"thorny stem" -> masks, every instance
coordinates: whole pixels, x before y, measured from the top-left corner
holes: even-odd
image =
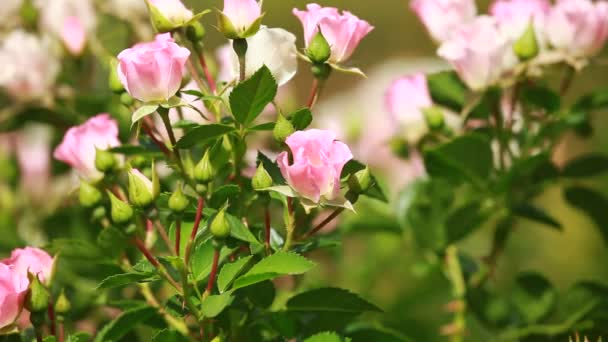
[[[287,233],[284,245],[283,246],[283,251],[288,251],[292,245],[295,228],[295,214],[293,204],[293,198],[289,197],[288,196],[287,201],[286,231]]]
[[[173,131],[169,117],[168,112],[159,112],[169,137],[171,144],[172,150],[175,156],[176,161],[180,169],[186,176],[187,173],[184,167],[181,157],[180,153],[179,148],[176,147],[177,143],[175,135]]]
[[[186,267],[188,267],[191,251],[193,244],[199,229],[205,202],[204,197],[200,196],[198,200],[197,209],[193,226],[193,228],[185,253],[185,263]]]
[[[166,279],[178,292],[182,292],[181,286],[168,274],[164,268],[152,254],[147,248],[141,239],[136,237],[132,241],[149,262],[159,271],[162,276],[166,278]]]
[[[215,284],[217,273],[220,255],[220,252],[221,248],[215,248],[214,251],[212,267],[209,277],[206,289],[204,296],[209,295],[212,293]]]
[[[323,228],[338,216],[344,211],[344,208],[337,208],[336,210],[320,223],[315,227],[302,236],[300,239],[305,239],[309,238]]]
[[[169,150],[164,143],[159,140],[154,134],[148,122],[145,119],[141,126],[145,133],[149,136],[153,143],[159,147],[159,148],[163,153],[164,154],[168,156],[170,155],[170,151]]]
[[[198,53],[199,58],[199,62],[204,73],[208,84],[210,89],[213,94],[215,94],[217,90],[217,87],[212,75],[211,74],[208,67],[204,54],[202,50],[201,49]]]
[[[159,222],[154,222],[150,219],[146,219],[146,224],[148,228],[149,226],[149,230],[152,230],[155,225],[157,229],[159,233],[159,234],[167,247],[172,254],[176,255],[178,255],[174,253],[172,244],[166,230],[165,229]]]

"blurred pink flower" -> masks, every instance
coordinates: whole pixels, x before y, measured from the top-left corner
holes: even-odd
[[[291,151],[293,158],[293,163],[289,164],[289,155],[286,151],[278,155],[277,159],[281,172],[291,187],[302,196],[316,203],[323,197],[327,199],[333,199],[339,195],[340,187],[340,177],[343,166],[354,157],[347,145],[336,140],[336,134],[328,130],[311,129],[306,131],[298,131],[289,136],[286,141]]]
[[[29,247],[15,249],[11,252],[11,256],[7,259],[0,261],[0,265],[4,264],[10,266],[13,272],[16,272],[19,276],[27,278],[28,272],[37,276],[41,282],[48,284],[51,279],[54,267],[55,260],[45,251],[37,248]]]
[[[514,41],[518,40],[523,34],[531,22],[533,22],[538,41],[545,42],[545,30],[544,23],[546,16],[551,8],[551,4],[549,0],[496,0],[491,6],[489,12],[498,22],[501,29],[508,37]]]
[[[300,19],[303,26],[306,46],[310,43],[312,39],[317,33],[320,30],[331,47],[331,53],[330,62],[339,63],[346,61],[353,53],[363,38],[375,28],[366,21],[360,19],[348,11],[339,12],[338,8],[328,7],[321,7],[320,5],[312,3],[307,5],[305,11],[293,9],[293,14]]]
[[[51,148],[50,144],[52,132],[50,126],[40,125],[29,125],[22,130],[17,137],[16,142],[16,153],[21,173],[20,177],[22,189],[35,200],[44,200],[48,192],[49,188],[51,161]]]
[[[118,75],[123,85],[130,95],[144,102],[159,101],[164,101],[176,94],[180,87],[185,70],[185,65],[190,54],[189,50],[176,44],[169,33],[157,35],[153,42],[141,43],[122,51],[119,55]]]
[[[28,288],[29,283],[27,278],[15,271],[14,267],[1,263],[0,264],[0,330],[7,328],[15,324],[23,308],[25,298]]]
[[[516,58],[512,50],[512,44],[499,29],[497,22],[494,18],[486,16],[480,16],[470,23],[459,27],[448,40],[443,43],[438,50],[438,55],[446,60],[453,66],[460,77],[472,90],[479,91],[496,83],[506,70],[512,67],[516,62]]]
[[[111,118],[109,114],[103,113],[91,118],[82,125],[70,128],[66,133],[60,145],[55,149],[54,154],[55,158],[68,164],[78,172],[80,176],[88,180],[96,180],[104,175],[95,168],[95,161],[96,149],[106,149],[120,145],[118,138],[118,127],[116,122]]]
[[[593,2],[589,0],[559,0],[549,13],[546,24],[546,28],[549,41],[553,47],[562,51],[573,57],[590,57],[596,55],[603,47],[608,37],[608,2],[604,1]]]
[[[62,39],[66,47],[73,55],[77,55],[81,54],[84,49],[86,41],[86,34],[85,29],[80,21],[77,17],[71,16],[64,21],[64,25],[61,34]]]
[[[35,0],[35,4],[38,8],[40,12],[40,25],[42,29],[53,34],[57,37],[61,39],[69,52],[76,55],[80,54],[86,43],[86,36],[94,34],[97,23],[97,15],[92,0]]]
[[[410,5],[411,8],[416,14],[422,22],[433,39],[438,42],[442,42],[448,39],[454,31],[462,25],[471,22],[475,17],[477,13],[476,5],[474,0],[413,0]]]
[[[385,94],[385,105],[387,110],[391,116],[392,120],[400,126],[409,126],[421,123],[425,124],[425,118],[422,109],[430,107],[433,105],[427,84],[426,76],[422,73],[418,73],[411,75],[402,77],[394,81],[387,90]]]

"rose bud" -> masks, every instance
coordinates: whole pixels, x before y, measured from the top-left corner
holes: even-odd
[[[159,195],[160,191],[158,178],[152,166],[152,180],[149,179],[138,170],[136,169],[131,169],[128,173],[128,180],[129,184],[128,189],[128,194],[130,202],[134,205],[141,208],[146,207],[152,203]]]
[[[243,39],[254,35],[259,29],[261,25],[261,20],[263,16],[260,4],[255,0],[224,0],[224,7],[222,12],[220,12],[218,20],[218,29],[229,39]]]
[[[10,330],[17,320],[23,309],[24,302],[28,289],[29,282],[27,278],[14,271],[14,267],[1,263],[0,264],[0,309],[0,330]]]
[[[353,156],[347,145],[336,140],[336,135],[331,131],[315,129],[304,131],[298,131],[289,136],[286,141],[293,157],[293,163],[289,163],[289,153],[283,151],[277,158],[281,173],[288,183],[299,195],[316,203],[323,198],[330,200],[336,198],[340,191],[340,179],[342,168]]]
[[[317,4],[307,4],[307,10],[303,11],[297,9],[293,9],[293,14],[300,19],[303,26],[306,45],[307,49],[311,44],[316,35],[320,29],[331,49],[331,55],[328,60],[333,63],[341,63],[347,60],[353,53],[360,42],[374,27],[370,25],[367,21],[360,19],[348,11],[339,12],[338,8],[328,7],[322,7]]]
[[[125,224],[130,221],[134,214],[133,210],[129,204],[119,199],[113,194],[108,190],[108,195],[110,199],[111,203],[111,215],[112,221],[116,224]]]
[[[28,272],[38,276],[41,282],[47,285],[50,284],[53,275],[55,263],[55,259],[42,249],[30,247],[26,247],[13,250],[9,258],[1,261],[0,263],[12,266],[14,271],[18,273],[21,277],[27,278]]]
[[[144,102],[165,101],[175,95],[181,86],[183,76],[185,72],[185,65],[190,54],[189,50],[176,44],[169,33],[157,35],[153,42],[141,43],[122,51],[118,56],[119,63],[118,68],[118,75],[124,87],[131,96]]]
[[[171,31],[182,26],[189,21],[193,17],[193,13],[185,7],[180,0],[146,0],[146,4],[148,7],[150,14],[152,23],[157,32],[163,33]]]

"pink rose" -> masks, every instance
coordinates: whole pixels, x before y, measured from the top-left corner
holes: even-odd
[[[399,78],[392,83],[385,93],[385,105],[394,122],[404,126],[409,126],[421,123],[426,125],[424,116],[422,109],[429,107],[433,105],[427,84],[426,76],[422,73],[417,73],[412,75]]]
[[[86,41],[86,32],[85,28],[79,18],[74,16],[70,16],[65,19],[61,32],[61,37],[66,47],[71,54],[76,55],[80,55],[84,49]]]
[[[224,0],[223,14],[228,18],[236,30],[240,33],[247,31],[262,14],[260,4],[255,0]]]
[[[500,30],[495,19],[487,16],[480,16],[474,22],[462,26],[453,33],[450,38],[441,45],[438,51],[438,55],[446,60],[453,66],[460,77],[472,90],[478,91],[496,83],[503,73],[515,64],[516,59],[512,50],[512,44]]]
[[[28,289],[29,283],[27,277],[23,277],[20,273],[15,271],[14,267],[1,263],[0,264],[0,330],[9,327],[15,323],[23,309],[24,301]]]
[[[289,136],[286,140],[293,156],[293,163],[289,164],[289,155],[286,151],[278,155],[277,160],[282,174],[290,186],[302,196],[317,203],[321,198],[332,199],[339,195],[340,187],[340,177],[343,166],[354,157],[347,145],[336,140],[336,135],[331,131],[315,129],[304,131],[298,131]]]
[[[608,37],[608,2],[604,1],[598,1],[594,3],[588,0],[560,0],[552,9],[548,16],[546,25],[548,38],[551,45],[556,48],[565,52],[574,57],[590,57],[600,52]]]
[[[517,41],[524,33],[532,20],[538,42],[544,46],[546,41],[545,36],[545,26],[544,24],[546,16],[551,8],[551,3],[547,0],[497,0],[490,6],[490,13],[497,21],[502,31],[513,41]]]
[[[307,5],[307,11],[301,11],[297,9],[293,9],[293,14],[301,20],[303,26],[306,45],[307,46],[320,29],[331,48],[331,54],[330,61],[336,63],[344,62],[351,56],[360,42],[374,27],[367,22],[346,11],[341,14],[337,8],[329,7],[322,7],[315,3]]]
[[[30,124],[23,129],[17,137],[15,149],[21,173],[21,186],[32,199],[43,201],[47,200],[51,173],[51,149],[50,142],[52,138],[52,131],[50,127],[42,124]]]
[[[37,275],[40,281],[47,284],[51,279],[54,265],[54,259],[47,253],[41,249],[29,247],[26,247],[22,249],[16,249],[12,251],[10,258],[1,261],[0,264],[8,265],[12,267],[13,271],[22,277],[28,278],[27,277],[28,272]]]
[[[159,101],[164,101],[175,95],[180,87],[185,69],[185,65],[190,54],[189,50],[176,44],[169,33],[157,35],[154,42],[141,43],[122,51],[119,55],[118,75],[123,85],[130,95],[144,102]]]
[[[180,25],[188,21],[193,17],[193,13],[184,6],[180,0],[148,0],[149,5],[154,6],[168,21],[175,25]]]
[[[422,22],[433,39],[439,42],[447,40],[454,31],[456,29],[462,25],[472,21],[475,18],[477,11],[476,5],[474,0],[413,0],[410,5],[411,8],[416,14]]]
[[[54,150],[54,158],[55,158],[68,164],[73,168],[83,177],[89,180],[95,180],[102,177],[102,173],[96,169],[95,164],[96,149],[106,149],[120,145],[118,137],[118,127],[116,121],[110,118],[109,114],[104,113],[91,118],[82,125],[70,128],[66,133],[61,144]]]

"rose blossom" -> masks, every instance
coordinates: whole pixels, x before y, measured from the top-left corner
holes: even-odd
[[[542,41],[544,40],[544,20],[551,7],[551,3],[547,0],[497,0],[491,6],[489,12],[498,22],[502,30],[514,41],[518,40],[524,33],[531,21],[533,22],[537,37]]]
[[[25,297],[28,289],[29,283],[28,279],[15,271],[14,267],[1,263],[0,264],[0,330],[12,326],[18,318],[23,308]]]
[[[27,279],[28,272],[37,276],[41,282],[46,283],[50,281],[52,275],[54,264],[54,259],[47,253],[41,249],[29,247],[27,247],[20,249],[15,249],[12,251],[11,256],[7,259],[0,261],[0,264],[10,265],[15,273]]]
[[[278,155],[277,160],[282,174],[290,186],[303,197],[318,203],[322,196],[327,199],[334,199],[339,195],[340,187],[340,179],[342,168],[353,156],[347,145],[336,140],[336,135],[331,131],[315,129],[304,131],[298,131],[289,136],[286,141],[293,157],[293,163],[289,164],[289,155],[286,151]]]
[[[234,28],[240,33],[247,31],[262,14],[260,4],[255,0],[224,0],[224,7],[222,12],[230,21]]]
[[[110,118],[110,114],[104,113],[91,118],[82,125],[70,128],[66,133],[61,144],[54,150],[54,157],[68,164],[72,167],[83,177],[89,180],[95,180],[102,177],[102,173],[96,169],[95,164],[96,148],[103,150],[120,145],[118,138],[118,127],[116,121]]]
[[[477,11],[476,5],[474,0],[413,0],[410,5],[411,8],[416,14],[422,22],[433,39],[439,42],[447,40],[454,31],[456,29],[462,25],[470,22],[475,18]]]
[[[512,44],[499,29],[496,20],[487,16],[480,16],[474,22],[462,26],[445,42],[438,48],[438,55],[448,61],[453,66],[460,77],[472,90],[478,91],[496,83],[505,71],[513,65],[516,60],[512,48]]]
[[[430,107],[433,105],[427,84],[426,76],[422,73],[417,73],[412,75],[399,78],[392,83],[385,93],[385,107],[391,116],[393,121],[403,126],[411,126],[426,125],[425,118],[422,109]]]
[[[560,0],[551,10],[547,18],[546,27],[548,38],[551,45],[556,48],[565,52],[574,57],[590,57],[600,52],[608,37],[608,2],[604,1],[598,1],[594,3],[588,0]]]
[[[51,88],[59,71],[59,62],[52,51],[50,42],[37,36],[19,29],[11,32],[8,36],[4,37],[0,46],[0,87],[4,87],[10,95],[19,100],[23,101],[27,101],[44,98],[52,93]]]
[[[154,42],[141,43],[122,51],[119,55],[118,75],[123,85],[131,96],[145,102],[166,100],[176,94],[180,87],[185,70],[185,65],[190,54],[189,50],[176,44],[169,33],[156,35]]]
[[[360,19],[348,11],[343,11],[342,15],[337,8],[329,7],[321,7],[320,5],[312,3],[307,5],[307,10],[303,11],[297,9],[293,9],[293,13],[301,22],[303,26],[306,46],[310,43],[314,36],[318,33],[319,29],[327,41],[331,48],[331,54],[329,61],[335,63],[345,62],[353,53],[360,42],[374,27],[370,25],[367,21]]]
[[[86,43],[86,36],[94,34],[97,23],[97,17],[95,11],[93,2],[90,0],[55,0],[51,1],[45,0],[37,0],[35,4],[40,10],[41,15],[40,20],[40,26],[46,31],[50,32],[60,38],[70,53],[77,55],[81,53]]]

